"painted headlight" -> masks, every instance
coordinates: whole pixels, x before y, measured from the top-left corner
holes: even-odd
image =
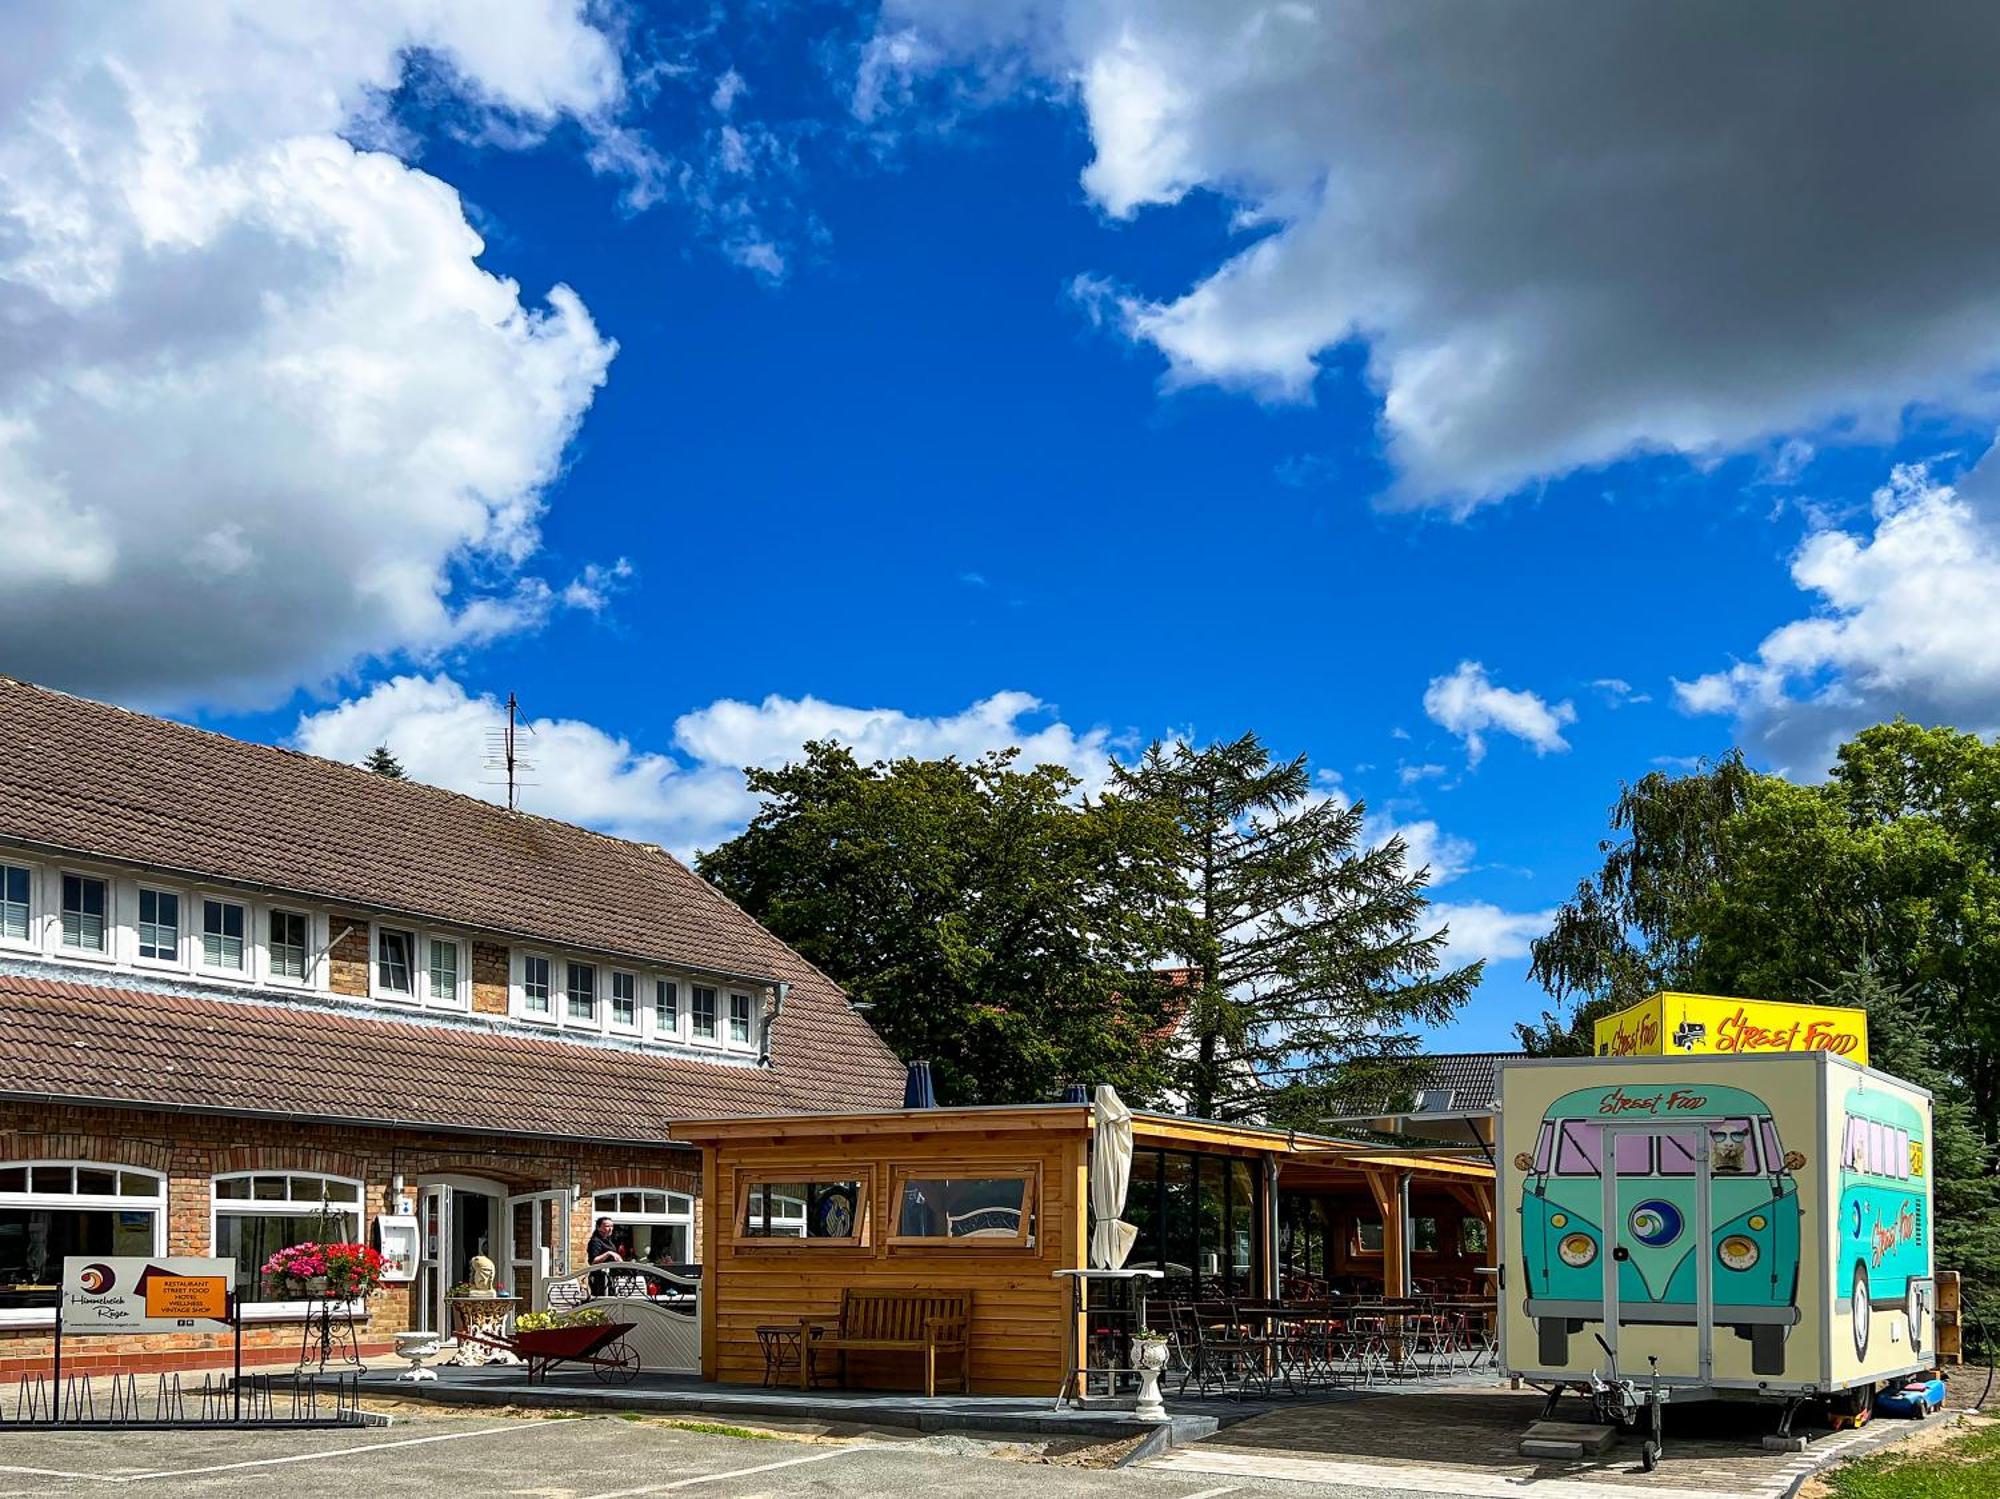
[[[1567,1235],[1559,1242],[1558,1253],[1564,1263],[1574,1268],[1586,1267],[1595,1260],[1598,1250],[1597,1242],[1590,1235],[1580,1232]]]
[[[1549,1222],[1552,1227],[1559,1229],[1566,1227],[1569,1221],[1566,1214],[1558,1212],[1551,1215]]]
[[[1731,1235],[1722,1240],[1718,1248],[1718,1257],[1727,1268],[1739,1271],[1750,1269],[1759,1260],[1759,1248],[1753,1240],[1741,1235]]]
[[[1767,1225],[1767,1221],[1763,1215],[1753,1215],[1746,1220],[1746,1226],[1754,1231],[1762,1231]]]

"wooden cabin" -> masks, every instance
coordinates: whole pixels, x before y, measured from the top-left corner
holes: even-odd
[[[771,1330],[838,1316],[844,1289],[859,1288],[970,1292],[969,1381],[973,1393],[1056,1395],[1073,1349],[1091,1346],[1092,1332],[1076,1315],[1073,1284],[1055,1273],[1088,1265],[1088,1175],[1093,1122],[1091,1105],[1068,1103],[717,1119],[676,1127],[704,1153],[702,1368],[709,1380],[752,1383],[765,1380]],[[1124,1218],[1140,1230],[1127,1267],[1161,1270],[1152,1298],[1268,1300],[1328,1272],[1330,1236],[1313,1222],[1342,1224],[1337,1273],[1377,1276],[1386,1295],[1405,1295],[1414,1278],[1490,1265],[1492,1166],[1480,1151],[1381,1149],[1331,1138],[1160,1114],[1136,1113],[1133,1169]],[[909,1387],[910,1359],[855,1353],[847,1382],[860,1387]],[[1465,1232],[1463,1222],[1484,1213],[1483,1238]],[[1451,1254],[1436,1248],[1449,1209]]]

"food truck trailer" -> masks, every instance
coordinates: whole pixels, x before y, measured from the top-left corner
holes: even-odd
[[[1930,1093],[1824,1048],[1787,1052],[1507,1060],[1499,1066],[1497,1176],[1501,1370],[1552,1392],[1582,1388],[1630,1419],[1650,1404],[1657,1438],[1660,1400],[1759,1396],[1783,1402],[1782,1434],[1802,1399],[1828,1396],[1859,1410],[1877,1385],[1930,1368],[1934,1349]]]

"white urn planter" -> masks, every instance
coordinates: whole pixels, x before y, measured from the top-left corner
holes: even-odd
[[[1133,1413],[1139,1420],[1164,1421],[1168,1416],[1159,1387],[1161,1376],[1167,1365],[1169,1346],[1166,1338],[1157,1336],[1135,1336],[1131,1350],[1132,1365],[1139,1376],[1139,1389]]]

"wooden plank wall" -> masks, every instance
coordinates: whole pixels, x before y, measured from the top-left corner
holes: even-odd
[[[1051,1277],[1056,1268],[1081,1266],[1087,1253],[1087,1132],[1049,1129],[839,1134],[831,1126],[815,1138],[722,1138],[704,1150],[709,1188],[704,1234],[704,1371],[711,1380],[758,1383],[765,1375],[756,1326],[796,1322],[799,1317],[837,1318],[842,1288],[859,1285],[971,1290],[971,1377],[974,1393],[1056,1394],[1064,1379],[1065,1319],[1072,1314],[1071,1283]],[[893,1225],[890,1181],[901,1164],[963,1168],[958,1174],[977,1175],[981,1168],[1032,1166],[1039,1174],[1036,1244],[1032,1247],[931,1249],[887,1244]],[[862,1247],[834,1247],[793,1240],[734,1244],[740,1179],[774,1169],[816,1179],[866,1179],[869,1184],[870,1243]],[[851,1355],[848,1382],[859,1387],[920,1388],[919,1357],[907,1355],[870,1360]]]

